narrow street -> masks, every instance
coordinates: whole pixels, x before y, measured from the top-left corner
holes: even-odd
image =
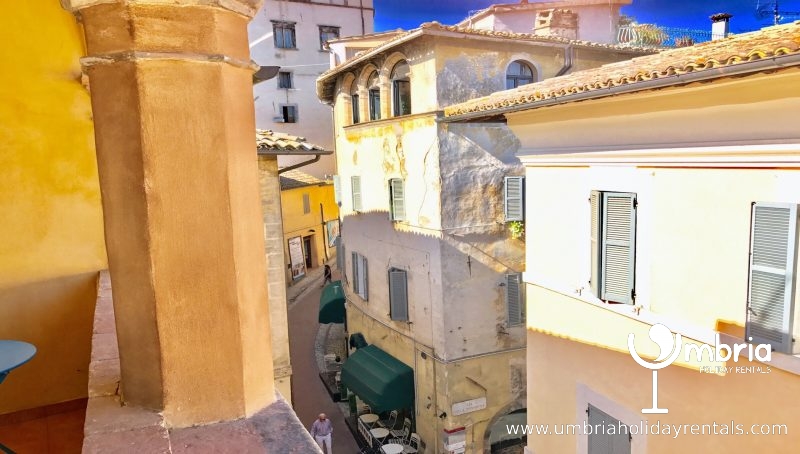
[[[308,288],[294,302],[290,302],[288,314],[290,350],[293,372],[293,406],[298,417],[308,430],[319,413],[326,413],[333,423],[333,454],[354,454],[359,452],[358,444],[347,427],[337,404],[333,402],[320,379],[314,349],[315,341],[319,327],[318,316],[321,276],[318,270],[314,270],[305,278],[309,280]],[[334,270],[334,279],[338,279],[338,272]],[[287,293],[293,294],[291,287]]]

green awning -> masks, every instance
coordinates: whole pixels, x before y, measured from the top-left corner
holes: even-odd
[[[334,281],[323,289],[320,299],[320,304],[318,320],[320,324],[335,323],[344,323],[345,319],[345,306],[344,308],[345,298],[342,286],[341,281]]]
[[[374,345],[370,345],[359,349],[346,360],[341,370],[341,380],[350,390],[371,407],[373,413],[379,413],[396,409],[413,409],[414,395],[414,380],[413,369]]]

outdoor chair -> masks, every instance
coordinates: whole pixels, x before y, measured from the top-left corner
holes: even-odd
[[[421,440],[418,434],[412,433],[407,444],[405,442],[403,445],[403,454],[416,454],[420,452]]]
[[[393,430],[397,422],[398,416],[398,411],[393,409],[390,413],[388,420],[379,420],[378,423],[379,426],[390,430]]]
[[[390,429],[390,433],[392,437],[403,440],[401,444],[405,444],[410,434],[411,427],[411,423],[410,419],[406,418],[405,417],[402,429],[398,430]]]

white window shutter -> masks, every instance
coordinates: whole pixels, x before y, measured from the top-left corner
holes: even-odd
[[[591,191],[590,198],[590,211],[591,221],[590,234],[590,258],[591,262],[590,269],[590,285],[592,294],[600,299],[601,295],[601,266],[600,238],[602,223],[602,219],[600,207],[601,205],[601,195],[600,191]]]
[[[504,178],[504,207],[505,221],[523,221],[524,219],[523,193],[524,189],[524,177],[518,176],[509,176]]]
[[[521,274],[517,273],[512,274],[506,274],[506,296],[507,322],[508,326],[515,326],[524,323],[524,303],[522,295]]]
[[[588,436],[588,454],[631,454],[631,437],[629,430],[625,430],[623,425],[616,419],[594,406],[589,404],[587,411],[587,420],[589,426],[591,426],[591,432]],[[608,434],[611,430],[612,426],[614,434]]]
[[[766,203],[753,204],[752,213],[748,300],[746,326],[746,337],[753,338],[752,343],[770,343],[777,352],[792,353],[792,326],[796,263],[795,264],[798,216],[797,205]]]
[[[398,321],[409,321],[408,306],[407,279],[407,271],[393,268],[389,270],[390,310],[390,319]]]
[[[339,175],[333,175],[334,195],[336,204],[341,207],[341,183]]]
[[[601,299],[612,302],[627,304],[633,304],[634,300],[635,244],[636,208],[635,194],[627,193],[603,192],[602,216],[603,220],[601,242],[602,259],[601,286],[600,292]]]
[[[352,209],[355,211],[362,211],[362,202],[361,185],[360,176],[351,176],[352,201]]]
[[[402,179],[390,179],[391,220],[398,221],[406,219],[405,201],[404,194],[404,183]]]

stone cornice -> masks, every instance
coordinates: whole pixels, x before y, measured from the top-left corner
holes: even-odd
[[[84,68],[93,66],[125,62],[147,60],[157,60],[162,59],[217,63],[222,62],[238,68],[248,69],[254,72],[259,70],[259,66],[251,61],[249,62],[219,54],[172,53],[170,52],[121,52],[111,54],[82,57],[80,60],[81,64]]]
[[[115,3],[122,4],[160,5],[180,7],[185,6],[204,6],[221,8],[251,18],[254,16],[263,3],[263,0],[61,0],[62,7],[67,10],[75,14],[79,14],[81,10],[94,6],[104,4],[111,4]]]

